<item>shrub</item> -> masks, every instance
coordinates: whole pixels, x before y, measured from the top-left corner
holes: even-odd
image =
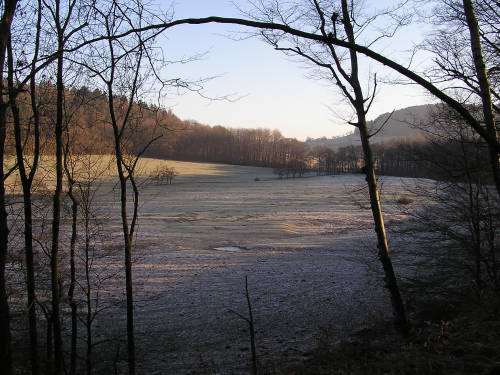
[[[151,177],[156,183],[161,184],[172,184],[173,179],[179,175],[179,174],[173,167],[169,167],[165,161],[165,164],[156,168],[153,172]]]

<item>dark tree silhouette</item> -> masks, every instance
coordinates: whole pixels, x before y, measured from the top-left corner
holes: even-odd
[[[4,100],[4,91],[5,81],[4,70],[6,57],[7,47],[10,37],[11,26],[18,0],[6,0],[2,5],[2,15],[0,21],[0,127],[0,366],[7,375],[12,374],[12,356],[11,345],[10,318],[5,279],[5,270],[8,247],[8,237],[9,231],[7,218],[6,204],[5,181],[9,174],[5,169],[5,146],[7,126],[7,104]]]

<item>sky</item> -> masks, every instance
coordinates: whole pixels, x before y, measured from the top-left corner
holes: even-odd
[[[346,122],[351,118],[351,112],[336,88],[329,82],[310,78],[311,70],[309,66],[295,58],[285,56],[257,38],[241,39],[243,28],[231,25],[206,24],[208,25],[182,26],[168,30],[160,42],[167,59],[174,60],[205,52],[201,59],[185,64],[170,65],[164,70],[168,76],[194,80],[215,77],[204,84],[203,96],[192,92],[172,93],[163,99],[163,104],[183,120],[194,120],[203,124],[242,128],[259,128],[279,129],[284,136],[304,140],[308,137],[314,138],[339,136],[354,131]],[[409,106],[432,102],[431,98],[418,87],[409,85],[380,85],[376,101],[368,115],[368,119],[372,119],[383,113]],[[233,2],[228,0],[178,0],[173,4],[176,18],[213,16],[242,17]],[[425,31],[416,26],[403,31],[398,37],[381,43],[377,48],[392,57],[402,50],[407,50],[423,38]],[[380,66],[371,62],[363,62],[363,72],[378,72],[378,76],[388,80],[397,77],[394,73],[382,71]],[[245,0],[240,0],[238,5],[245,6]],[[231,100],[218,100],[226,96]]]

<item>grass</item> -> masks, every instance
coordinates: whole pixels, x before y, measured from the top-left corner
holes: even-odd
[[[211,163],[189,162],[167,160],[148,158],[141,158],[138,163],[136,169],[136,176],[142,179],[151,177],[157,169],[167,164],[169,168],[173,168],[179,175],[178,179],[183,180],[187,178],[228,177],[232,179],[236,176],[247,178],[256,181],[260,181],[262,177],[268,178],[273,175],[270,169],[254,167],[249,167]],[[118,175],[116,170],[115,159],[113,155],[84,155],[79,159],[75,156],[75,162],[76,176],[83,178],[86,176],[90,165],[93,170],[93,175],[98,174],[101,181],[118,179]],[[43,191],[49,191],[55,189],[55,157],[51,156],[42,156],[39,162],[39,166],[35,177],[34,190]],[[6,181],[6,189],[9,194],[17,194],[21,193],[21,185],[18,172],[14,171]],[[6,171],[15,165],[15,158],[11,156],[6,158]],[[28,157],[28,163],[32,163]]]

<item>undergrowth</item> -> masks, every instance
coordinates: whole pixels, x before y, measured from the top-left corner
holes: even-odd
[[[368,374],[372,375],[391,374],[412,375],[465,374],[482,374],[489,375],[500,374],[500,298],[497,294],[479,304],[470,305],[468,297],[453,303],[447,300],[435,301],[431,306],[428,302],[416,303],[409,311],[413,327],[412,335],[405,339],[397,335],[390,322],[378,323],[370,328],[358,331],[347,340],[338,343],[324,335],[315,349],[311,352],[308,359],[299,364],[288,365],[284,363],[262,370],[263,374],[274,375]]]

